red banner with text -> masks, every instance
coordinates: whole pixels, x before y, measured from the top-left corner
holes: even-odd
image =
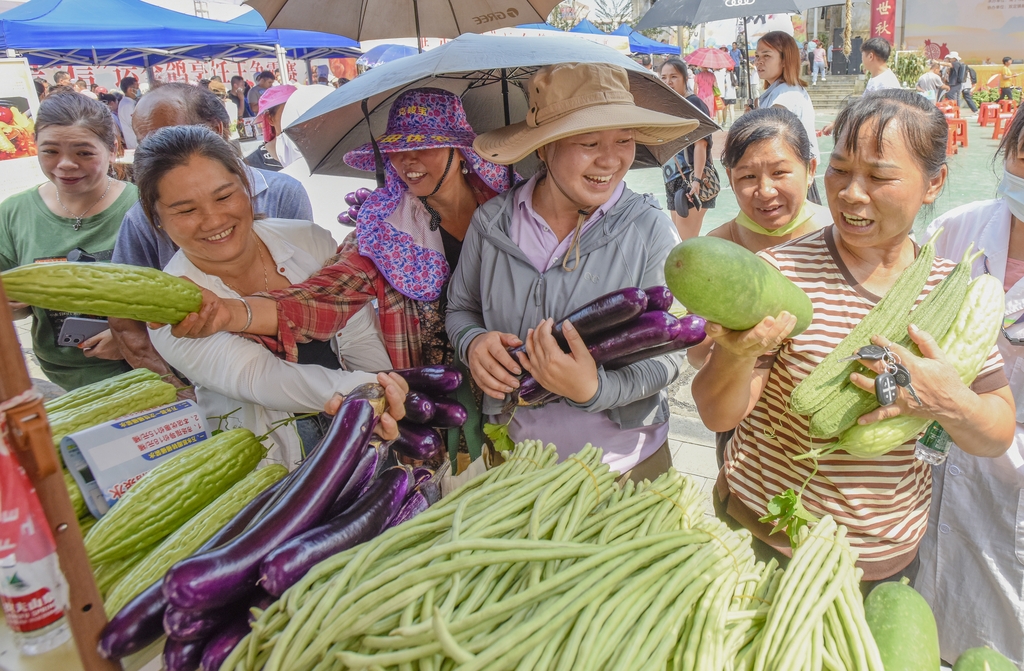
[[[885,38],[892,46],[895,42],[895,32],[896,0],[871,0],[871,26],[870,35],[872,38],[877,37]]]

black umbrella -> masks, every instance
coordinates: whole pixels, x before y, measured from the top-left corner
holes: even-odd
[[[366,177],[364,173],[348,166],[343,161],[344,154],[384,132],[389,111],[395,98],[408,89],[426,87],[442,88],[457,94],[462,98],[469,123],[479,133],[523,120],[527,111],[527,99],[523,87],[527,79],[541,66],[565,62],[615,63],[628,71],[631,92],[638,105],[661,112],[699,121],[697,128],[681,138],[658,146],[637,146],[636,165],[661,166],[685,147],[717,130],[718,125],[666,85],[654,74],[612,48],[574,37],[508,37],[466,34],[435,49],[378,66],[339,88],[319,102],[285,131],[298,145],[312,173]],[[519,166],[521,174],[530,174],[535,165]]]

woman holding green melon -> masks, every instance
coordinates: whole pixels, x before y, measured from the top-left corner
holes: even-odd
[[[919,208],[935,201],[945,181],[946,119],[929,103],[912,92],[895,90],[866,95],[843,111],[836,120],[836,144],[824,178],[833,225],[759,254],[810,297],[814,318],[793,335],[798,317],[783,311],[742,332],[709,322],[707,331],[714,344],[707,362],[692,382],[693,395],[704,423],[713,431],[737,430],[725,449],[725,462],[715,489],[716,508],[753,532],[763,555],[791,554],[788,540],[772,522],[789,513],[803,514],[799,507],[769,510],[769,500],[789,490],[799,493],[803,508],[817,518],[829,513],[847,527],[867,583],[917,574],[917,548],[927,525],[931,478],[930,465],[914,458],[914,439],[870,461],[839,451],[809,460],[806,453],[829,446],[835,439],[812,437],[809,418],[792,409],[793,390],[868,314],[918,257],[919,250],[909,235]],[[923,356],[873,333],[872,343],[892,349],[910,374],[920,405],[901,389],[895,403],[869,412],[856,421],[860,426],[901,415],[937,420],[963,450],[982,456],[1002,455],[1013,439],[1014,409],[997,348],[992,347],[972,387],[965,386],[930,334],[912,327],[908,334]],[[954,269],[955,263],[937,258],[928,265],[916,265],[924,287],[905,300],[914,303],[923,299]],[[848,377],[857,387],[874,392],[874,380],[856,372]],[[876,373],[886,372],[879,362],[860,361]],[[921,250],[926,262],[932,249]]]

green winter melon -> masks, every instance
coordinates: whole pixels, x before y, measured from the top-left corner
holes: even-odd
[[[953,667],[953,671],[1018,671],[1016,666],[999,652],[987,647],[976,647],[964,651],[957,660]]]
[[[743,331],[752,328],[767,316],[776,316],[785,310],[797,317],[797,324],[790,336],[795,336],[803,332],[810,324],[813,316],[812,304],[808,296],[777,269],[742,246],[723,239],[704,236],[683,241],[670,252],[665,265],[666,284],[677,299],[692,313],[733,330]]]
[[[937,626],[929,605],[919,593],[908,585],[901,582],[884,582],[874,587],[864,603],[866,620],[879,650],[885,671],[936,671],[941,667]]]

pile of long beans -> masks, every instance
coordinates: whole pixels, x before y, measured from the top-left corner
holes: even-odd
[[[772,621],[772,599],[783,592],[786,576],[773,565],[755,564],[748,531],[733,532],[715,518],[705,516],[698,485],[672,470],[652,483],[616,485],[617,475],[601,462],[601,450],[588,447],[559,465],[553,448],[525,442],[506,455],[507,463],[472,481],[416,517],[369,542],[323,561],[256,618],[249,635],[237,646],[221,668],[226,671],[257,670],[396,669],[400,671],[570,669],[727,669],[743,661],[749,669],[769,638],[761,632]]]

